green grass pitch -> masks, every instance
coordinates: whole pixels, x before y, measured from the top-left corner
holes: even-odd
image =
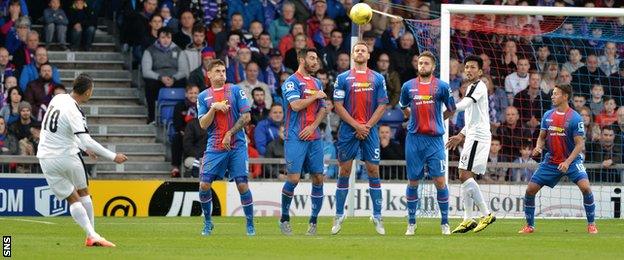
[[[23,218],[1,217],[0,222],[0,236],[12,235],[12,254],[15,259],[92,259],[219,259],[441,259],[572,259],[617,259],[623,256],[624,234],[624,220],[597,220],[600,233],[596,235],[587,234],[585,220],[538,220],[536,233],[529,235],[516,234],[524,220],[499,220],[481,233],[454,234],[449,236],[440,235],[439,219],[419,219],[416,235],[412,237],[404,236],[406,222],[404,218],[385,218],[386,236],[376,234],[368,218],[347,218],[340,235],[330,236],[332,218],[324,217],[319,219],[319,234],[314,237],[304,236],[307,226],[307,218],[300,217],[292,219],[295,236],[287,237],[280,234],[276,218],[255,218],[257,234],[254,238],[245,236],[244,219],[235,217],[214,217],[215,229],[210,237],[201,237],[202,217],[96,218],[96,230],[111,241],[117,244],[117,248],[87,248],[83,246],[84,234],[70,217],[42,218]],[[451,229],[459,223],[459,219],[451,219]]]

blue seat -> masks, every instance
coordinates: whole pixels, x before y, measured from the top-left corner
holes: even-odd
[[[157,122],[165,126],[172,121],[173,117],[173,111],[176,104],[180,102],[185,100],[185,88],[161,88],[159,92],[155,114],[156,114]]]
[[[395,109],[390,109],[385,112],[379,122],[381,124],[386,124],[391,126],[392,127],[400,127],[404,121],[404,117],[403,112],[401,109],[393,108]]]

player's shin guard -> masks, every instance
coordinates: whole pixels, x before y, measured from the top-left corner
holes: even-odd
[[[418,194],[418,185],[414,186],[413,186],[408,185],[406,189],[407,208],[408,212],[408,223],[411,224],[415,224],[416,222],[416,214],[418,199],[419,201]]]
[[[591,192],[587,194],[583,194],[584,207],[586,212],[586,217],[589,224],[593,224],[594,223],[595,213],[595,206],[594,202],[593,193]]]
[[[343,216],[344,214],[345,203],[348,192],[349,184],[349,178],[348,176],[344,177],[340,176],[339,175],[337,183],[337,187],[335,196],[336,202],[336,216]]]
[[[535,207],[535,196],[532,196],[525,194],[524,204],[525,216],[527,223],[528,226],[534,227],[535,225],[534,217]]]
[[[282,191],[282,212],[280,222],[290,221],[289,210],[293,197],[294,193],[294,189],[298,185],[290,182],[291,181],[286,181],[284,184]]]
[[[250,190],[248,190],[244,193],[240,195],[241,204],[247,221],[247,226],[253,226],[253,201],[252,194]]]
[[[92,237],[99,238],[99,236],[95,231],[92,225],[91,224],[86,211],[82,204],[78,202],[77,202],[70,205],[70,214],[77,224],[79,224],[82,229],[86,232],[87,236]]]
[[[201,190],[200,188],[199,193],[199,197],[201,205],[205,220],[206,223],[211,222],[212,204],[212,190]]]
[[[445,186],[445,187],[441,189],[437,189],[437,201],[440,209],[441,217],[441,225],[448,224],[448,220],[449,200],[449,195],[448,186]]]
[[[382,198],[382,194],[380,180],[379,178],[369,178],[369,191],[371,198],[373,206],[373,217],[378,218],[382,217],[381,216]]]
[[[309,223],[316,224],[318,215],[322,207],[324,195],[323,192],[323,185],[322,183],[318,185],[312,185],[311,199],[312,203],[312,210],[310,218]]]

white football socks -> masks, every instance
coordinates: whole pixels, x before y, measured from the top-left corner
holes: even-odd
[[[81,197],[80,198],[80,202],[83,206],[85,209],[91,224],[93,227],[94,228],[95,228],[93,208],[93,204],[90,195],[85,196]]]
[[[472,188],[468,187],[467,182],[465,182],[461,184],[461,192],[462,202],[464,207],[463,218],[464,221],[472,218],[473,213],[474,201],[472,198],[472,194],[471,189]]]
[[[81,202],[80,204],[77,202],[70,205],[70,214],[77,224],[78,223],[87,234],[87,236],[92,237],[98,238],[100,237],[95,231],[88,218],[87,213]]]
[[[477,182],[472,178],[467,179],[462,185],[466,185],[470,190],[472,194],[472,198],[474,202],[478,207],[480,211],[483,216],[489,215],[490,213],[489,209],[486,204],[479,186]]]

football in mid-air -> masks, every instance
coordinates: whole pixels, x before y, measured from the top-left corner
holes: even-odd
[[[350,11],[350,17],[353,22],[359,25],[362,25],[370,22],[372,18],[373,14],[372,8],[367,4],[365,3],[358,3],[353,6]]]

